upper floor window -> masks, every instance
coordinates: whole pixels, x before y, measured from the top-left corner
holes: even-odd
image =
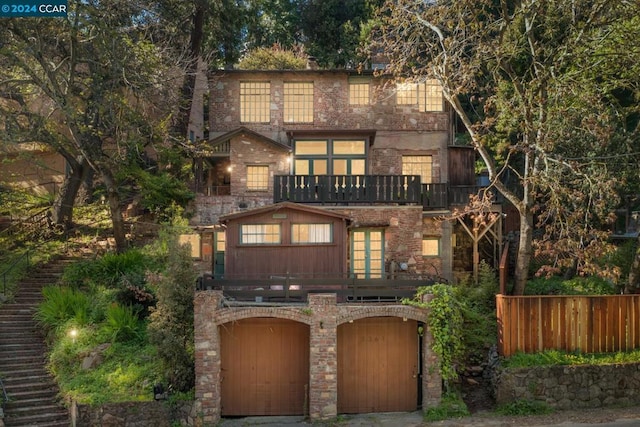
[[[312,123],[314,112],[313,104],[314,90],[313,82],[284,82],[284,123]]]
[[[368,105],[370,102],[370,86],[368,78],[365,80],[361,78],[359,79],[354,78],[349,80],[349,105]]]
[[[241,122],[247,122],[266,123],[270,122],[270,82],[240,82],[240,118]]]
[[[402,156],[402,175],[420,175],[421,183],[432,183],[432,156],[426,155],[409,155],[405,156]]]
[[[240,228],[240,242],[243,244],[279,244],[281,241],[281,235],[280,224],[243,224]]]
[[[247,167],[247,189],[255,191],[267,191],[269,182],[269,167],[265,165],[252,165]]]
[[[332,243],[332,229],[331,224],[292,224],[291,239],[292,243]]]
[[[436,79],[430,79],[419,85],[419,106],[420,111],[431,111],[436,112],[444,110],[443,105],[442,87]]]
[[[418,89],[416,83],[402,82],[404,83],[397,83],[396,88],[396,103],[399,105],[413,105],[417,104],[418,96]]]
[[[422,83],[418,83],[404,82],[396,84],[396,103],[399,105],[418,105],[418,110],[422,112],[438,112],[444,110],[442,92],[442,88],[438,81],[434,79],[430,79]]]

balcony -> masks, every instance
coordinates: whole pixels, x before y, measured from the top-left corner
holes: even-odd
[[[419,175],[358,175],[354,176],[342,175],[276,175],[274,179],[274,203],[286,201],[301,203],[335,204],[340,205],[385,203],[392,204],[421,204],[424,210],[447,209],[451,206],[468,204],[470,195],[477,194],[484,187],[475,185],[453,186],[446,183],[433,183],[421,184]]]
[[[341,204],[347,205],[353,204],[395,203],[408,204],[421,204],[421,184],[419,175],[276,175],[274,179],[274,203],[286,201],[301,203]]]

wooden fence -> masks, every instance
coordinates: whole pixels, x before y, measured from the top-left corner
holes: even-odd
[[[582,296],[513,296],[497,295],[498,345],[500,354],[506,357],[513,355],[516,351],[531,353],[552,349],[590,353],[602,353],[633,350],[640,347],[640,295]]]

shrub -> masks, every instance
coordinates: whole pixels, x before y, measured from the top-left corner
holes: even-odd
[[[196,274],[193,268],[190,250],[189,246],[180,246],[175,236],[168,239],[168,260],[165,274],[152,276],[153,283],[156,287],[157,303],[150,316],[147,330],[150,342],[156,346],[159,356],[163,363],[166,378],[172,388],[177,391],[188,391],[195,385],[194,361],[193,310],[193,296],[195,289]]]
[[[43,289],[44,300],[38,307],[35,316],[36,320],[48,330],[54,330],[59,328],[73,318],[76,325],[81,326],[87,324],[90,319],[91,303],[87,295],[80,291],[68,287],[48,286]]]
[[[425,421],[432,422],[454,418],[469,416],[470,413],[466,405],[458,393],[450,392],[443,394],[440,405],[436,407],[428,408],[425,414]]]
[[[604,279],[595,276],[583,277],[575,277],[571,279],[567,279],[557,276],[546,278],[538,278],[528,281],[525,290],[525,295],[608,295],[617,293],[614,285]]]
[[[114,303],[107,308],[105,322],[103,326],[104,331],[110,338],[112,342],[124,342],[141,338],[142,332],[137,314],[131,306],[124,306]]]

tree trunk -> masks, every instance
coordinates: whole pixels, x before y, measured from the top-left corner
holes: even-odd
[[[631,294],[640,293],[640,235],[637,242],[637,246],[633,262],[631,266],[627,282],[624,291],[625,294]]]
[[[529,212],[524,213],[520,213],[520,235],[515,273],[515,284],[513,292],[514,295],[522,295],[525,289],[529,271],[529,267],[532,256],[533,224],[533,215]]]
[[[120,199],[114,179],[109,171],[102,171],[101,176],[106,188],[108,204],[109,204],[116,249],[117,253],[125,252],[128,248],[124,220],[120,204]]]
[[[54,201],[51,212],[52,225],[57,226],[62,226],[64,230],[68,230],[72,228],[73,224],[73,212],[76,196],[82,184],[84,175],[87,165],[85,160],[80,155],[77,159],[71,158],[66,159],[70,169],[69,173],[65,175],[62,185]]]

